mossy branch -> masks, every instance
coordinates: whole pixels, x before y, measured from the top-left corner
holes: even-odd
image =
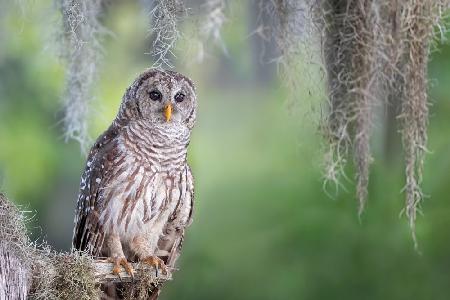
[[[101,289],[102,285],[110,283],[123,283],[123,295],[150,295],[151,291],[166,281],[172,278],[171,273],[166,274],[146,265],[138,263],[133,263],[134,273],[133,279],[129,274],[122,272],[117,276],[112,274],[113,264],[103,259],[95,259],[83,253],[59,253],[52,250],[47,246],[38,246],[30,241],[26,234],[25,220],[24,215],[0,192],[0,299],[5,299],[6,295],[11,299],[72,299],[80,300],[99,299],[102,293]]]
[[[159,284],[172,279],[172,276],[170,272],[167,273],[159,272],[154,268],[138,263],[132,263],[133,268],[135,272],[134,276],[132,277],[127,273],[123,270],[119,275],[119,276],[112,274],[113,264],[103,259],[96,259],[93,261],[95,281],[100,284],[106,283],[129,282],[134,282],[142,280],[142,274],[146,273],[145,274],[145,278],[153,278],[152,283]]]

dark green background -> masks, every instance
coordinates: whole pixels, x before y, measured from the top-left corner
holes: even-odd
[[[184,251],[179,262],[180,270],[162,292],[163,299],[450,299],[450,113],[450,46],[442,45],[432,55],[429,72],[432,79],[429,136],[429,153],[426,158],[423,189],[427,195],[417,222],[417,233],[421,254],[415,251],[406,219],[399,216],[405,199],[401,191],[404,182],[401,149],[386,133],[396,133],[397,128],[376,122],[372,146],[375,160],[372,166],[367,210],[358,220],[352,169],[347,170],[348,180],[343,180],[344,189],[337,192],[330,186],[324,191],[321,170],[323,144],[317,132],[317,116],[321,106],[321,95],[308,87],[322,84],[308,76],[300,77],[300,91],[295,92],[296,100],[286,100],[289,92],[277,77],[274,65],[262,66],[257,63],[258,43],[250,33],[254,30],[251,19],[253,6],[248,1],[232,1],[229,17],[222,34],[229,54],[225,56],[219,47],[210,46],[204,64],[195,63],[179,52],[176,68],[192,77],[197,84],[199,103],[198,121],[192,137],[189,158],[196,180],[196,201],[195,220],[187,235]],[[84,158],[76,142],[65,143],[61,124],[62,112],[60,99],[64,82],[64,66],[56,56],[54,34],[59,22],[51,0],[14,2],[1,0],[0,43],[0,188],[30,216],[29,229],[35,239],[45,239],[57,249],[69,250],[72,232],[73,214]],[[106,37],[104,57],[95,93],[90,129],[92,136],[100,134],[113,119],[125,89],[138,73],[152,64],[151,56],[143,54],[150,49],[146,15],[137,1],[115,1],[105,16],[105,24],[115,35]],[[306,65],[304,74],[317,74]],[[190,39],[180,42],[181,47],[190,46]],[[380,107],[379,122],[385,117]]]

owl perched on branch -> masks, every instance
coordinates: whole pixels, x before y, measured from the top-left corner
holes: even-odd
[[[127,90],[124,96],[118,113],[112,124],[96,141],[89,154],[84,172],[81,178],[80,191],[76,213],[73,240],[73,249],[85,251],[94,256],[108,257],[114,265],[113,272],[118,275],[122,267],[132,276],[133,270],[130,262],[140,261],[155,267],[163,272],[167,272],[167,267],[173,267],[181,249],[185,228],[191,223],[194,195],[193,178],[186,159],[191,130],[195,124],[197,103],[194,85],[190,79],[176,72],[151,69],[141,74]]]

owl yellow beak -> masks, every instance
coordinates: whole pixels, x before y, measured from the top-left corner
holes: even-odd
[[[172,112],[172,104],[168,103],[170,104],[167,104],[164,108],[164,115],[166,119],[166,122],[169,122],[171,118]]]

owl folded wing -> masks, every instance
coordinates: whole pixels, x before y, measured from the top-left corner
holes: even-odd
[[[113,159],[114,153],[115,140],[118,134],[118,130],[111,126],[108,130],[99,137],[89,153],[85,169],[81,178],[80,188],[75,217],[75,226],[73,236],[72,246],[73,250],[85,251],[91,255],[100,256],[104,237],[102,225],[99,222],[100,210],[104,199],[102,199],[102,188],[107,180],[108,173],[110,165],[109,161]]]

